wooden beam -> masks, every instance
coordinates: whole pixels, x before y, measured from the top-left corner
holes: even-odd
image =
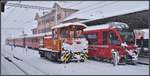
[[[7,1],[6,0],[2,0],[0,1],[1,5],[1,12],[4,12],[5,8],[5,5]]]

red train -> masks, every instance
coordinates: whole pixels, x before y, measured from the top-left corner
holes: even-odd
[[[6,43],[7,45],[11,45],[23,47],[27,46],[28,48],[37,49],[39,48],[39,43],[40,39],[43,39],[45,35],[49,35],[50,33],[51,32],[47,33],[46,33],[34,35],[27,36],[23,36],[12,38],[8,38],[6,39]]]
[[[124,23],[120,22],[111,22],[106,24],[94,26],[90,26],[85,29],[84,29],[83,33],[85,37],[88,41],[88,56],[99,60],[107,60],[114,63],[114,65],[116,64],[120,64],[131,63],[136,64],[136,63],[138,56],[139,52],[135,43],[135,39],[133,31],[129,29],[128,25]],[[41,34],[32,36],[29,36],[12,39],[8,39],[6,40],[6,44],[14,45],[19,46],[25,46],[25,44],[30,48],[39,49],[40,46],[47,47],[45,48],[50,48],[51,44],[47,43],[46,37],[47,37],[50,35],[55,35],[50,32],[50,33],[45,34]],[[61,33],[57,35],[60,36],[61,36]],[[43,42],[45,41],[46,41],[44,45]],[[60,41],[59,39],[58,42]],[[48,36],[45,36],[46,35]],[[61,37],[60,38],[61,40]],[[44,39],[46,40],[43,40]],[[48,45],[50,46],[47,46]],[[41,52],[40,53],[41,55]]]
[[[52,29],[52,34],[50,35],[45,36],[40,42],[41,45],[39,49],[39,53],[41,57],[46,57],[47,59],[61,62],[79,61],[84,62],[87,58],[87,56],[88,42],[84,36],[83,38],[83,28],[84,30],[87,26],[85,24],[79,23],[64,23],[66,24],[62,24],[55,26],[54,26],[50,29]]]
[[[88,54],[89,57],[92,57],[99,60],[104,60],[104,59],[111,62],[114,62],[114,64],[124,64],[129,63],[136,64],[139,52],[138,48],[137,50],[137,45],[135,43],[135,36],[133,32],[133,30],[129,29],[128,25],[124,23],[120,22],[113,22],[109,23],[101,25],[86,27],[88,28],[84,29],[84,34],[86,37],[89,43],[89,47]]]

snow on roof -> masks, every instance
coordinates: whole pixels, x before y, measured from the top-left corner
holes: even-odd
[[[106,1],[102,3],[100,3],[95,5],[94,3],[93,6],[89,7],[85,9],[78,9],[81,10],[77,12],[64,19],[63,21],[69,20],[75,18],[88,19],[92,20],[97,19],[101,19],[114,16],[126,14],[134,12],[141,11],[146,9],[147,10],[149,9],[149,5],[148,3],[150,2],[146,1]]]
[[[16,36],[11,38],[11,39],[24,38],[28,38],[37,37],[41,37],[47,35],[52,35],[52,32],[49,32],[45,33],[35,34],[31,35],[23,36],[22,35],[17,37]]]
[[[86,9],[84,8],[90,5],[97,4],[105,1],[54,1],[57,2],[58,5],[63,8],[74,9]]]
[[[62,28],[63,27],[67,27],[72,25],[79,26],[88,27],[84,24],[80,23],[75,22],[77,23],[66,23],[55,26],[54,26],[50,29]]]
[[[90,26],[85,29],[84,30],[84,31],[97,30],[102,29],[115,28],[128,28],[127,24],[120,22],[112,22],[110,23],[102,24],[100,25]],[[121,26],[119,25],[123,25],[123,27]]]

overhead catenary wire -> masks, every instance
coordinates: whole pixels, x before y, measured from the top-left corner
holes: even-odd
[[[9,12],[7,16],[6,17],[7,19],[9,15],[9,18],[14,10],[15,11],[14,9],[17,7],[13,7],[14,8],[10,11]],[[28,21],[26,21],[22,23],[24,25],[30,22]],[[7,28],[8,29],[15,29],[15,28]],[[24,18],[27,16],[22,16]],[[7,20],[7,21],[11,19],[10,18],[8,19]],[[17,19],[13,20],[11,21],[17,21],[15,20]],[[25,29],[23,28],[25,27],[21,28],[19,29]],[[24,12],[20,14],[26,13]],[[34,19],[30,20],[30,21],[34,21],[32,20]],[[20,8],[22,8],[21,5]],[[7,22],[3,23],[6,24],[6,23]],[[27,9],[29,8],[24,8]],[[11,7],[13,6],[9,6]],[[4,20],[6,20],[5,18]],[[17,27],[16,30],[17,29],[18,29]],[[19,5],[19,4],[18,3],[18,5]],[[11,13],[11,14],[10,15],[10,13]],[[3,27],[3,29],[4,29],[4,28]],[[5,29],[6,29],[6,28],[5,28]]]
[[[29,8],[34,9],[45,10],[49,10],[54,8],[44,7],[40,6],[36,6],[25,4],[23,4],[19,3],[21,4],[15,3],[9,3],[5,5],[8,6],[16,7]]]
[[[13,10],[14,12],[16,8],[15,6],[11,11],[8,12],[8,14],[9,16],[11,12],[12,15]],[[20,1],[17,3],[20,4],[22,2]],[[8,7],[7,8],[7,9],[12,7],[10,6]],[[6,7],[8,3],[7,1],[6,5]],[[6,18],[8,17],[7,15]]]
[[[6,6],[14,7],[17,8],[15,7],[26,8],[35,9],[44,10],[48,10],[50,9],[54,10],[54,8],[50,8],[46,7],[36,6],[24,4],[21,4],[21,2],[17,3],[7,3]],[[14,11],[13,9],[12,11]],[[9,13],[8,15],[10,15]],[[10,12],[11,14],[11,11]],[[7,18],[7,17],[6,16],[6,18]]]
[[[9,14],[4,17],[4,22],[5,22],[6,18],[8,18],[7,21],[9,21],[11,19],[9,18],[14,11],[15,11],[16,7],[15,7],[6,14]],[[20,1],[18,4],[21,3]],[[7,2],[6,6],[8,4]],[[8,7],[11,8],[11,7],[12,6]],[[4,23],[4,24],[5,24],[5,23]]]
[[[82,4],[81,0],[79,3],[75,3],[65,7],[74,7],[75,5],[80,3],[81,4]]]
[[[84,7],[79,9],[82,9],[80,10],[84,9],[85,9],[86,10],[80,12],[79,10],[79,13],[77,11],[78,14],[82,13],[89,13],[85,11],[87,11],[95,9],[99,8],[98,9],[111,4],[114,4],[114,2],[105,4],[100,6],[95,4],[103,3],[105,2],[99,2],[98,3],[94,3],[94,4],[95,5],[97,6],[94,6],[95,8],[87,9],[84,8],[86,8],[94,5],[92,4]],[[32,20],[30,21],[31,20],[23,22],[21,24],[26,26],[28,24],[31,22],[32,22]],[[116,3],[116,2],[115,1],[115,3]],[[78,5],[79,5],[79,4],[78,3]]]
[[[81,10],[86,9],[90,7],[91,6],[98,4],[101,4],[105,2],[97,2],[99,3],[95,3],[82,8],[79,9]]]
[[[15,6],[14,8],[14,9],[12,9],[9,13],[13,13],[11,12],[16,10],[14,10],[16,7],[18,7],[22,8],[22,5],[19,6],[19,5],[20,4],[14,3],[10,3],[6,5],[8,6],[12,6],[10,7],[14,6]],[[24,25],[28,24],[30,24],[28,23],[33,21],[31,20],[23,22],[22,21],[22,25]],[[20,29],[18,28],[7,28],[8,29]],[[23,8],[28,9],[29,8],[25,7]],[[6,18],[11,15],[9,14],[8,15]],[[25,27],[21,28],[21,29],[25,29],[23,28]],[[16,6],[14,5],[18,5],[18,6]],[[15,21],[17,20],[12,20]],[[25,12],[24,11],[24,13],[25,13]],[[24,19],[24,16],[23,17]],[[5,29],[6,29],[6,28],[5,28]]]
[[[90,13],[88,12],[92,10],[93,12],[94,9],[98,9],[104,7],[108,5],[111,5],[116,3],[116,1],[114,2],[105,4],[100,6],[98,5],[96,5],[97,7],[89,9],[87,9],[83,11],[75,13],[75,14],[79,14],[84,13],[85,14],[86,13]]]
[[[17,5],[19,5],[18,3]],[[10,2],[10,4],[11,4],[11,3]],[[85,6],[85,8],[86,8],[86,7]]]

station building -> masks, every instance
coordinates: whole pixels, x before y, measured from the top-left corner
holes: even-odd
[[[42,16],[39,16],[38,12],[37,14],[36,12],[35,20],[36,20],[38,25],[37,26],[36,28],[32,29],[32,33],[35,34],[45,33],[51,31],[51,27],[56,25],[56,10],[52,10],[52,11]],[[57,8],[57,24],[58,24],[65,18],[69,16],[75,12],[79,11],[76,9],[72,9],[60,7],[56,2],[53,7],[53,8]]]
[[[69,7],[65,8],[61,6],[57,3],[54,4],[53,7],[58,9],[57,12],[57,24],[72,22],[80,22],[85,24],[89,26],[91,26],[99,24],[103,24],[109,22],[123,22],[128,24],[130,28],[137,31],[137,30],[148,29],[150,24],[149,23],[149,7],[143,7],[139,5],[139,6],[133,3],[126,3],[122,1],[120,2],[117,3],[119,4],[113,4],[103,7],[95,9],[94,10],[94,5],[92,10],[92,7],[84,9],[70,9]],[[35,34],[45,33],[51,31],[51,27],[56,25],[56,17],[55,19],[56,14],[56,10],[52,10],[52,11],[42,16],[39,16],[38,12],[35,17],[35,21],[36,20],[38,24],[36,28],[32,29],[32,33]],[[147,39],[145,43],[147,47],[147,49],[150,44],[148,44],[149,40],[149,36],[148,38],[148,42]],[[136,36],[136,37],[143,36],[145,35],[138,35],[140,36]],[[139,41],[138,45],[140,43]],[[112,9],[107,9],[110,8]],[[132,8],[129,8],[130,7]]]

